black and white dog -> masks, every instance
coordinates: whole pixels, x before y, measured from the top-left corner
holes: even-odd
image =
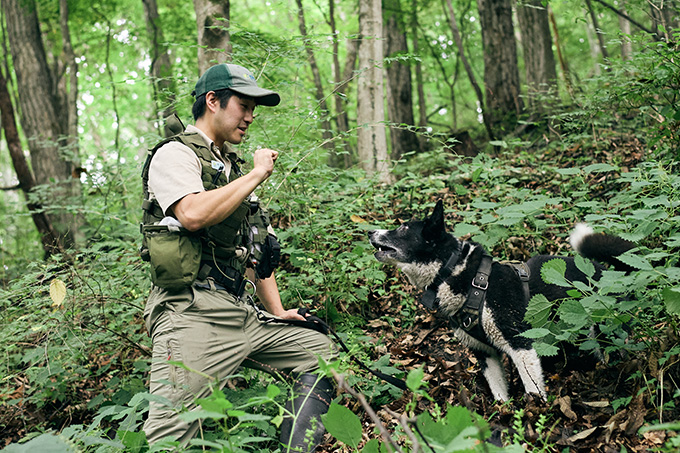
[[[506,353],[516,366],[527,393],[539,394],[545,401],[546,393],[541,362],[529,339],[519,335],[531,328],[524,318],[530,296],[541,293],[551,301],[567,297],[565,288],[544,283],[540,275],[540,268],[544,262],[557,257],[549,255],[534,256],[526,263],[524,280],[513,266],[493,261],[481,245],[468,241],[461,241],[446,231],[443,206],[440,199],[431,216],[421,221],[410,221],[393,230],[374,230],[369,233],[370,242],[378,250],[374,255],[379,261],[399,267],[415,287],[425,290],[422,302],[426,307],[436,309],[438,314],[451,320],[457,337],[475,353],[495,400],[508,401],[508,387],[499,353]],[[636,245],[615,236],[594,233],[592,229],[584,224],[579,224],[570,238],[572,247],[585,257],[612,264],[618,269],[631,270],[615,258]],[[577,268],[572,257],[561,257],[567,264],[566,278],[571,281],[586,281],[586,277]],[[604,267],[596,262],[597,278]]]

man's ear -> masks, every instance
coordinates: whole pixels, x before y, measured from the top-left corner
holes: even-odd
[[[439,238],[443,234],[445,233],[444,212],[442,200],[438,200],[432,213],[431,216],[425,219],[425,225],[423,231],[423,235],[427,241]]]
[[[220,102],[216,95],[214,91],[209,91],[205,96],[206,106],[206,110],[210,110],[213,114],[214,113],[220,109]]]

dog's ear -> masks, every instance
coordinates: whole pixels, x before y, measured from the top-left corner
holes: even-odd
[[[444,212],[442,200],[438,200],[432,213],[425,221],[425,225],[423,231],[423,235],[427,241],[439,238],[443,234],[445,233]]]

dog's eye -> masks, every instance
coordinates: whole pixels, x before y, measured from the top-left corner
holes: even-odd
[[[397,230],[397,231],[406,232],[408,229],[409,228],[407,224],[402,224]]]

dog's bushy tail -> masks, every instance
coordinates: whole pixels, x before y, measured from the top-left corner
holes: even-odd
[[[576,225],[570,237],[570,244],[579,254],[586,258],[600,262],[609,264],[619,271],[631,272],[636,269],[618,259],[618,256],[638,246],[632,242],[616,236],[603,233],[595,233],[591,227],[584,223],[580,223]]]

